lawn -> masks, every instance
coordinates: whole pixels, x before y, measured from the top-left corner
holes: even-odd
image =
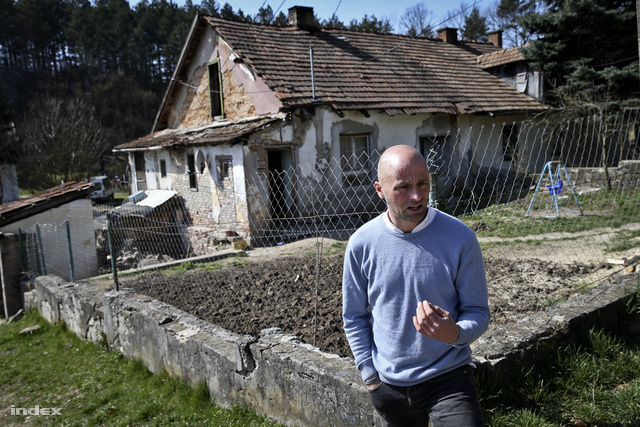
[[[0,326],[0,426],[43,425],[93,426],[102,425],[127,426],[149,425],[166,426],[270,426],[274,424],[265,418],[239,407],[225,409],[213,404],[205,385],[193,389],[177,379],[169,378],[167,374],[153,375],[141,362],[128,360],[118,353],[110,351],[96,344],[80,340],[62,324],[53,326],[33,311],[17,322]],[[21,330],[38,324],[39,329],[21,335]],[[25,411],[28,415],[18,415]]]
[[[614,426],[640,426],[640,289],[627,300],[625,308],[615,325],[607,325],[607,329],[585,331],[578,344],[561,348],[556,352],[538,357],[533,364],[522,370],[518,378],[509,389],[496,389],[489,378],[479,378],[479,391],[486,412],[487,424],[493,427],[530,427],[573,426],[577,427]]]
[[[269,420],[240,407],[223,409],[213,403],[204,385],[194,388],[164,374],[153,375],[139,362],[129,360],[96,344],[80,340],[63,325],[50,325],[33,311],[18,322],[0,325],[0,425],[62,425],[77,426],[110,425],[135,426],[139,425],[178,426],[274,426]],[[541,357],[523,371],[510,388],[497,389],[489,378],[479,378],[479,391],[489,427],[592,426],[640,426],[640,290],[629,299],[618,325],[608,325],[607,330],[588,330],[580,344],[562,348],[551,356]],[[45,408],[62,415],[10,415],[20,409],[34,411],[37,406],[39,411]],[[39,329],[23,335],[19,331],[37,324]]]

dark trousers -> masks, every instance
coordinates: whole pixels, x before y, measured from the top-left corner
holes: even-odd
[[[433,427],[462,427],[485,426],[477,392],[476,385],[471,366],[465,366],[413,386],[405,387],[396,386],[383,383],[369,394],[372,405],[381,416],[383,420],[383,425],[390,426],[428,426],[430,418]]]

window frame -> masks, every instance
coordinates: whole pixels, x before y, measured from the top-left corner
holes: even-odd
[[[218,183],[221,185],[223,184],[225,179],[230,179],[231,175],[230,170],[232,170],[232,156],[224,155],[219,155],[215,157],[216,165],[216,175]]]
[[[223,88],[221,66],[220,60],[217,59],[207,64],[207,68],[210,106],[210,115],[211,119],[224,118],[224,105]]]
[[[167,176],[167,170],[166,163],[166,159],[160,159],[159,163],[160,169],[160,174],[161,178],[166,178]]]
[[[197,191],[198,187],[197,182],[197,173],[196,164],[195,153],[187,153],[187,172],[189,179],[189,184],[191,190]]]
[[[343,133],[339,135],[340,164],[341,174],[340,180],[342,187],[355,187],[369,185],[372,183],[372,176],[371,175],[373,170],[371,158],[372,153],[371,144],[371,134],[367,132],[360,132],[356,133]],[[358,148],[356,138],[366,138],[364,150]],[[365,163],[359,168],[355,164],[355,160],[361,161],[363,154],[366,155]],[[348,156],[345,152],[344,146],[347,141],[350,146]]]

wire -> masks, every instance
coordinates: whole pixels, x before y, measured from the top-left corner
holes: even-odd
[[[336,15],[338,10],[341,5],[342,0],[339,0],[338,4],[332,15],[329,19],[333,18],[334,16],[338,16]]]

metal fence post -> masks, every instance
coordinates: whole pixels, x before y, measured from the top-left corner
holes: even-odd
[[[36,234],[38,249],[39,256],[41,264],[41,270],[43,275],[47,275],[47,272],[45,262],[44,253],[43,249],[41,236],[39,224],[36,224]]]
[[[119,285],[118,281],[116,264],[112,241],[111,224],[111,213],[107,213],[106,217],[107,227],[107,234],[109,247],[109,251],[112,271],[114,283],[114,290],[119,292]]]
[[[19,240],[20,254],[21,268],[22,271],[27,271],[28,269],[28,263],[26,255],[26,250],[24,236],[22,231],[19,227],[18,232]]]
[[[65,228],[66,232],[67,242],[69,261],[69,265],[71,282],[75,282],[74,268],[74,264],[72,250],[71,239],[70,234],[69,221],[65,219]]]

